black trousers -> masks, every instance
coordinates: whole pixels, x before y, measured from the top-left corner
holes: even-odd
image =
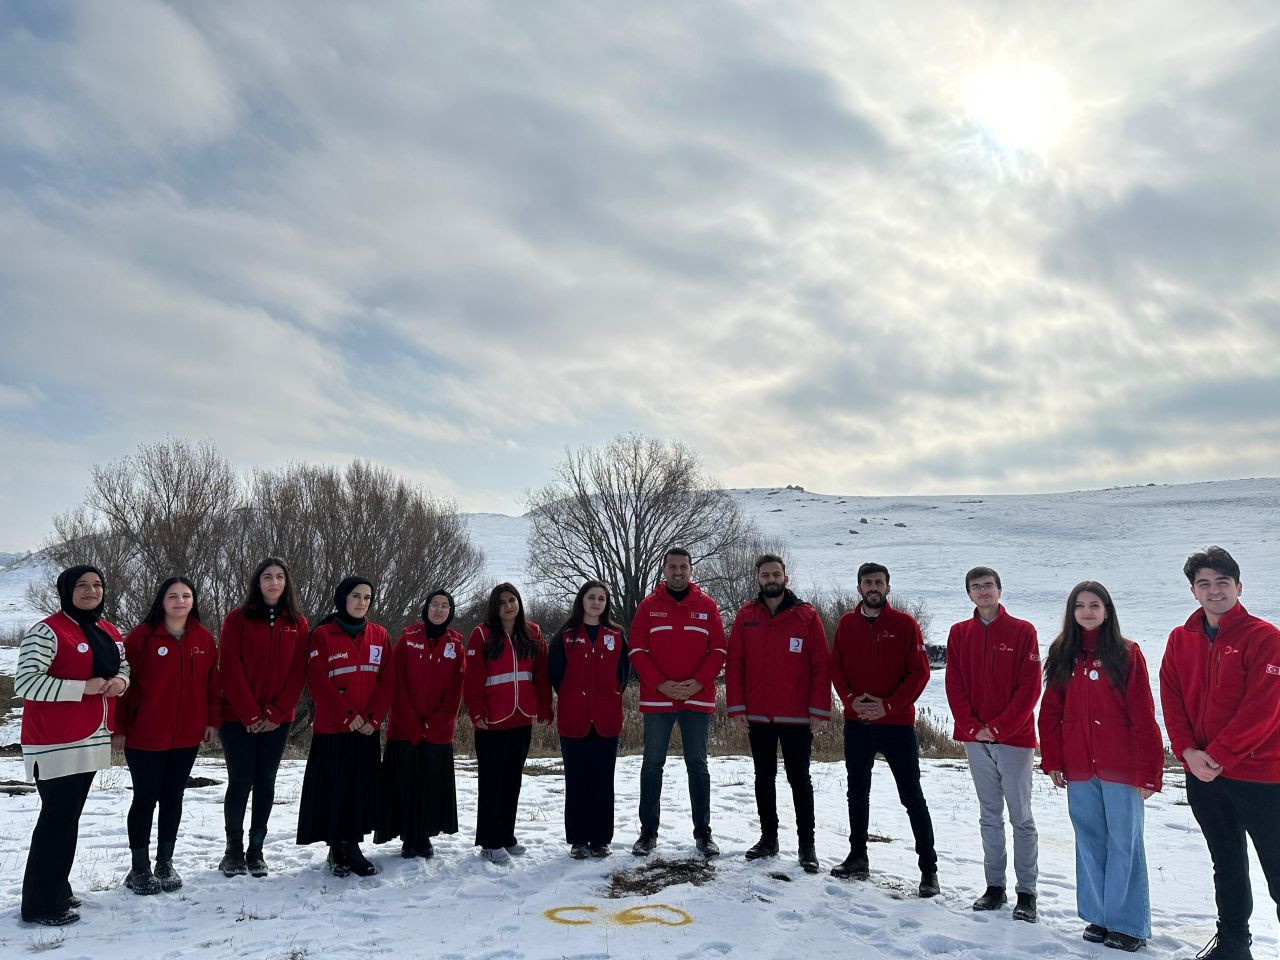
[[[251,734],[240,723],[226,722],[220,728],[220,737],[223,745],[228,781],[224,804],[225,829],[228,836],[243,835],[244,813],[252,792],[253,802],[250,830],[265,831],[274,802],[276,774],[286,745],[291,724],[285,723],[272,732]]]
[[[516,842],[515,824],[523,770],[531,740],[531,725],[505,730],[475,730],[475,740],[478,780],[478,806],[475,844],[485,849],[513,846]]]
[[[1187,797],[1207,844],[1213,865],[1219,936],[1223,939],[1239,940],[1249,937],[1249,921],[1253,907],[1246,836],[1253,841],[1272,899],[1280,913],[1280,783],[1261,783],[1229,779],[1221,776],[1207,784],[1188,773],[1186,780]]]
[[[40,811],[32,834],[22,887],[21,914],[23,921],[61,914],[68,909],[71,892],[69,876],[74,860],[77,845],[79,820],[95,774],[90,772],[49,779],[41,779],[37,766],[36,785],[41,801]]]
[[[614,777],[619,737],[603,737],[592,727],[585,737],[560,737],[565,777],[565,819],[566,841],[572,845],[606,846],[612,841],[614,832]]]
[[[812,735],[808,724],[777,724],[752,722],[747,729],[755,771],[755,793],[762,834],[776,836],[779,828],[776,794],[777,750],[781,743],[785,775],[790,786],[796,814],[798,838],[801,846],[813,845],[815,824],[814,801],[810,770]]]
[[[877,752],[884,756],[894,777],[900,801],[908,813],[921,871],[936,871],[937,863],[934,833],[930,814],[921,787],[918,741],[914,727],[909,725],[871,724],[846,719],[844,726],[844,747],[848,784],[851,852],[866,856],[869,819],[869,798],[874,760]]]
[[[127,818],[129,845],[131,850],[148,849],[155,809],[159,804],[159,821],[157,835],[157,847],[172,852],[181,820],[183,799],[188,777],[199,749],[197,746],[167,750],[140,750],[125,747],[125,756],[133,784],[133,796]]]

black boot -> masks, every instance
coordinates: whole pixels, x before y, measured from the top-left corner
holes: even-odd
[[[158,843],[154,872],[155,877],[160,881],[162,892],[172,892],[182,888],[182,879],[173,868],[172,860],[174,841],[167,841]]]
[[[1033,923],[1037,922],[1038,917],[1037,898],[1035,894],[1019,892],[1014,910],[1012,912],[1013,919]]]
[[[152,872],[149,856],[149,849],[145,847],[131,850],[132,862],[132,867],[125,879],[124,885],[135,893],[141,895],[153,895],[161,892],[161,883]]]
[[[360,848],[358,842],[348,841],[344,843],[344,856],[352,872],[358,876],[364,877],[375,876],[378,872],[378,868],[366,858]]]
[[[633,845],[632,850],[633,855],[638,856],[647,856],[652,853],[656,846],[657,836],[657,829],[652,829],[642,828],[639,838]]]
[[[227,877],[243,876],[248,873],[243,843],[243,834],[241,830],[233,833],[228,831],[226,849],[223,857],[219,865],[219,870]]]
[[[922,870],[920,882],[918,888],[918,895],[922,898],[930,898],[940,895],[940,888],[936,869],[933,870]]]
[[[417,856],[424,859],[429,859],[433,857],[435,853],[431,840],[429,838],[421,841],[417,849]]]
[[[832,876],[843,879],[851,878],[859,880],[869,880],[869,860],[867,854],[852,851],[843,862],[832,868],[830,872]]]
[[[816,874],[820,871],[820,867],[813,841],[802,841],[799,848],[799,863],[805,872],[811,874]]]
[[[331,873],[336,877],[348,877],[352,871],[346,857],[345,843],[337,843],[330,845],[327,859],[327,863]]]
[[[261,828],[251,828],[249,832],[249,844],[246,856],[246,864],[249,874],[254,877],[266,877],[269,871],[263,856],[263,849],[266,833],[266,827]]]
[[[765,832],[756,843],[745,852],[745,859],[753,860],[777,856],[779,849],[778,839],[776,832],[772,834]]]
[[[1235,937],[1229,937],[1225,938],[1218,934],[1197,954],[1195,960],[1253,960],[1251,949],[1251,937],[1247,935],[1243,938]]]
[[[708,859],[719,855],[720,851],[718,846],[713,839],[709,830],[701,836],[695,839],[695,847],[699,854]]]
[[[1004,887],[996,886],[988,886],[985,891],[972,905],[973,911],[991,911],[999,909],[1007,903],[1007,895]]]

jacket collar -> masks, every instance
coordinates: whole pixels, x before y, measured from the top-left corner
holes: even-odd
[[[1232,628],[1242,621],[1250,616],[1244,606],[1242,602],[1238,601],[1233,607],[1219,618],[1219,632]],[[1185,625],[1187,629],[1207,636],[1205,629],[1205,615],[1202,608],[1198,608],[1189,617]]]

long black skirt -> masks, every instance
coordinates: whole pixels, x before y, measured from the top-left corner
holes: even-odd
[[[328,842],[359,841],[376,827],[380,803],[380,736],[355,733],[323,734],[313,734],[305,772],[300,804],[297,844]]]
[[[415,745],[403,740],[388,740],[382,764],[382,811],[374,838],[376,843],[385,843],[399,836],[412,845],[440,834],[458,833],[458,823],[453,751],[452,744],[434,744],[425,741]]]

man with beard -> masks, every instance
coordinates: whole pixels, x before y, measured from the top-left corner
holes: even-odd
[[[885,756],[910,819],[921,875],[918,895],[931,898],[939,893],[933,826],[920,783],[919,744],[915,729],[915,703],[928,682],[930,670],[920,627],[913,617],[889,606],[889,570],[879,563],[864,563],[856,573],[861,603],[839,620],[829,665],[832,682],[844,708],[844,747],[847,773],[850,826],[850,852],[845,861],[831,870],[833,877],[867,879],[870,873],[867,847],[871,777],[876,752]]]
[[[740,607],[731,628],[726,673],[726,695],[729,716],[748,733],[755,770],[755,793],[761,826],[761,839],[744,854],[750,860],[775,856],[779,851],[776,794],[776,759],[779,743],[796,813],[800,864],[807,873],[819,872],[814,837],[814,800],[809,768],[813,732],[830,717],[831,700],[826,636],[822,621],[812,606],[800,600],[786,586],[789,580],[782,557],[766,553],[756,560],[758,597]]]

